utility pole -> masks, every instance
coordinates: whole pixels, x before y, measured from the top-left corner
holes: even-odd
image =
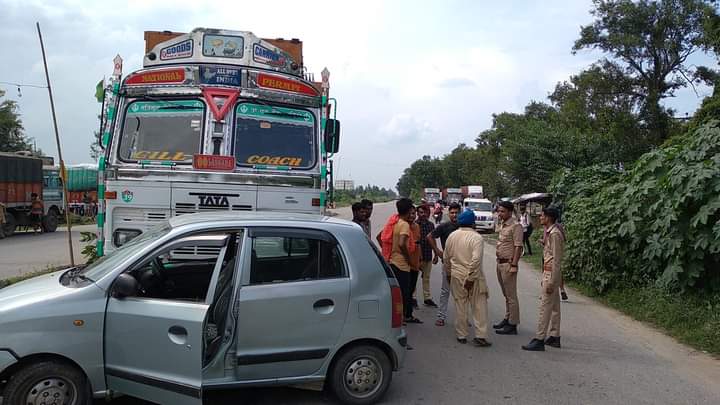
[[[49,76],[45,52],[39,22],[36,22],[36,25],[40,43],[44,66],[46,79],[52,114],[59,161],[60,163],[60,173],[63,185],[63,196],[65,208],[65,216],[67,227],[68,243],[71,266],[75,267],[74,255],[72,243],[72,226],[69,215],[68,204],[68,197],[67,182],[65,176],[66,172],[61,150],[61,146],[53,98]]]

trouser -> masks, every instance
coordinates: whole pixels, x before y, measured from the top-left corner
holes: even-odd
[[[420,271],[422,274],[423,299],[428,300],[432,298],[430,290],[430,278],[432,267],[432,262],[428,261],[421,261],[420,266]],[[416,295],[414,286],[413,293],[413,297],[417,296]]]
[[[539,316],[538,327],[536,335],[536,339],[544,340],[547,335],[554,337],[560,337],[560,323],[561,319],[560,304],[559,287],[555,287],[550,295],[547,293],[544,286],[541,283],[541,288]]]
[[[450,293],[450,284],[447,279],[445,271],[442,271],[442,281],[441,294],[439,299],[438,308],[437,318],[444,321],[447,317],[448,308]]]
[[[420,272],[412,270],[410,273],[410,277],[411,295],[412,299],[415,299],[417,282],[419,277]]]
[[[467,338],[469,333],[468,328],[468,309],[472,318],[475,331],[475,338],[487,338],[487,317],[488,311],[487,302],[488,298],[487,289],[481,282],[475,281],[473,288],[469,291],[465,289],[463,281],[457,278],[451,277],[451,287],[454,300],[456,313],[455,326],[456,333],[458,338]]]
[[[510,263],[497,263],[497,276],[503,294],[505,298],[506,308],[505,318],[511,325],[518,325],[519,321],[519,303],[517,293],[517,272],[510,272]]]
[[[532,255],[532,249],[530,241],[530,237],[532,233],[531,231],[525,231],[523,234],[523,241],[527,254]]]
[[[397,280],[400,285],[401,292],[403,299],[404,316],[408,318],[412,317],[413,313],[412,297],[411,286],[411,276],[410,271],[403,271],[391,263],[391,267]]]

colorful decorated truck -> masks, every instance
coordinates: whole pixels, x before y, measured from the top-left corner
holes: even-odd
[[[301,40],[260,39],[250,32],[198,28],[189,33],[145,32],[146,50],[143,68],[122,78],[122,60],[116,56],[114,73],[105,88],[101,146],[105,152],[99,163],[98,188],[98,254],[113,250],[152,226],[173,216],[203,211],[274,211],[323,213],[327,200],[327,159],[339,150],[339,122],[334,118],[336,102],[329,97],[329,72],[324,68],[321,82],[316,82],[303,64]]]

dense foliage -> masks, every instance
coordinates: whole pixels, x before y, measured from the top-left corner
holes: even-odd
[[[22,122],[19,116],[17,102],[10,100],[5,100],[0,103],[0,152],[6,152],[27,151],[32,150],[31,141],[24,135]],[[0,99],[4,96],[5,92],[0,89]]]
[[[552,189],[565,207],[565,222],[568,235],[567,258],[565,269],[567,276],[602,291],[614,286],[655,284],[660,287],[671,289],[709,291],[720,291],[720,122],[714,120],[687,134],[682,140],[643,155],[631,169],[622,173],[607,167],[595,167],[573,172],[569,171],[557,177]]]
[[[382,202],[392,200],[397,196],[394,191],[372,185],[365,186],[361,185],[352,190],[334,190],[334,194],[333,199],[337,207],[338,206],[346,206],[363,199],[367,199],[376,202]]]

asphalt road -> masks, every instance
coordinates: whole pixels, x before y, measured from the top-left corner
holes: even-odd
[[[649,404],[720,404],[720,361],[679,344],[655,330],[581,296],[569,289],[570,300],[562,303],[562,349],[547,348],[546,352],[525,352],[519,347],[529,341],[535,331],[539,286],[539,274],[521,262],[518,284],[521,309],[521,322],[518,336],[489,335],[493,347],[481,348],[456,343],[452,323],[454,312],[451,304],[449,326],[440,327],[434,326],[435,312],[424,306],[415,314],[426,323],[408,326],[409,341],[416,349],[407,353],[404,368],[395,375],[383,404]],[[285,388],[236,390],[215,400],[213,404],[323,404],[332,402],[324,393]],[[490,290],[490,319],[497,322],[504,313],[503,299],[495,275],[494,248],[488,243],[485,250],[484,269]],[[392,204],[379,204],[373,215],[373,234],[377,233],[387,217],[393,212]],[[65,238],[53,239],[41,245],[43,253],[63,249]],[[432,287],[435,298],[439,298],[440,272],[436,265],[432,278]],[[110,402],[114,405],[147,403],[133,398],[121,398]],[[337,212],[343,217],[349,217],[349,210],[341,209]],[[1,247],[11,239],[0,241]]]
[[[14,276],[38,270],[42,270],[50,266],[66,265],[70,263],[67,234],[67,228],[59,227],[56,232],[48,233],[19,232],[9,237],[0,240],[0,279]],[[93,232],[97,229],[96,225],[82,225],[72,227],[73,249],[76,263],[84,262],[80,253],[82,249],[80,241],[80,231],[87,231]]]

